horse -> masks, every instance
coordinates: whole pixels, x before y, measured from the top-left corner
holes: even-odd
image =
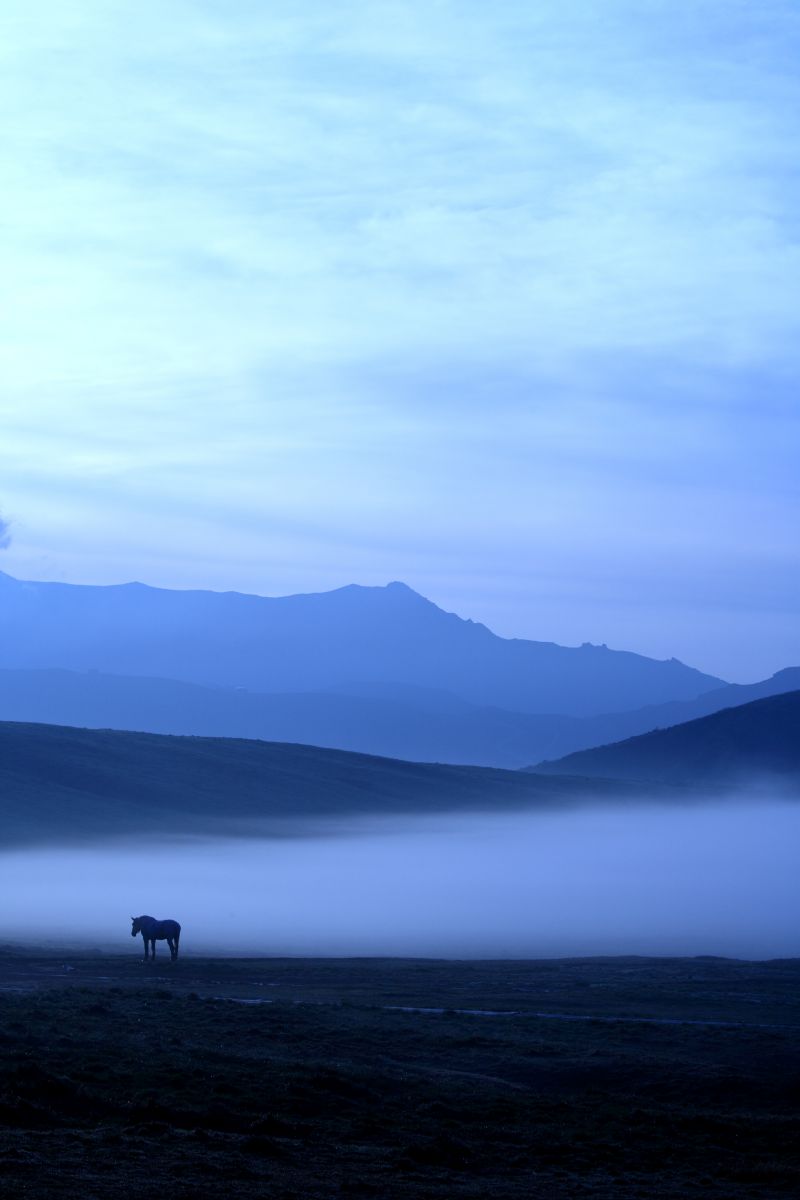
[[[177,960],[181,927],[179,923],[171,919],[163,920],[158,920],[148,915],[143,915],[138,917],[131,917],[132,925],[131,936],[135,938],[138,933],[142,934],[144,945],[144,957],[146,962],[149,956],[149,945],[152,949],[152,958],[155,959],[155,946],[156,940],[166,940],[168,944],[172,961]]]

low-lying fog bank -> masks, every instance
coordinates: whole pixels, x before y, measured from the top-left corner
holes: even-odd
[[[141,954],[141,939],[131,943],[129,917],[143,913],[179,919],[183,926],[182,951],[304,955],[428,955],[462,957],[565,956],[599,954],[712,954],[760,958],[800,955],[800,873],[797,868],[800,827],[800,804],[758,801],[683,808],[582,810],[564,814],[495,815],[349,823],[330,835],[276,840],[114,843],[100,847],[8,851],[0,856],[0,941],[86,943]]]

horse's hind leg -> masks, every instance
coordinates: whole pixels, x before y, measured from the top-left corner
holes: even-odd
[[[170,953],[172,961],[175,961],[177,957],[177,946],[176,939],[172,937],[168,937],[167,940]]]

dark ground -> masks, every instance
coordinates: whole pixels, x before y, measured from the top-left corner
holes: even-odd
[[[146,1200],[199,1197],[298,1197],[463,1198],[658,1197],[768,1198],[800,1195],[800,960],[754,963],[715,959],[622,959],[468,962],[409,960],[215,959],[186,957],[173,967],[165,958],[146,966],[131,956],[7,953],[0,953],[0,1194],[17,1197]]]

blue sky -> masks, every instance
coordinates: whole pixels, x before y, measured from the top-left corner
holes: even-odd
[[[45,0],[5,6],[0,95],[4,117],[0,226],[3,262],[0,427],[0,509],[11,526],[0,568],[24,577],[289,593],[401,578],[442,605],[504,633],[574,643],[589,640],[685,660],[733,679],[752,679],[799,660],[798,519],[800,256],[796,122],[800,104],[800,14],[793,3],[692,0],[383,3],[109,2]]]

